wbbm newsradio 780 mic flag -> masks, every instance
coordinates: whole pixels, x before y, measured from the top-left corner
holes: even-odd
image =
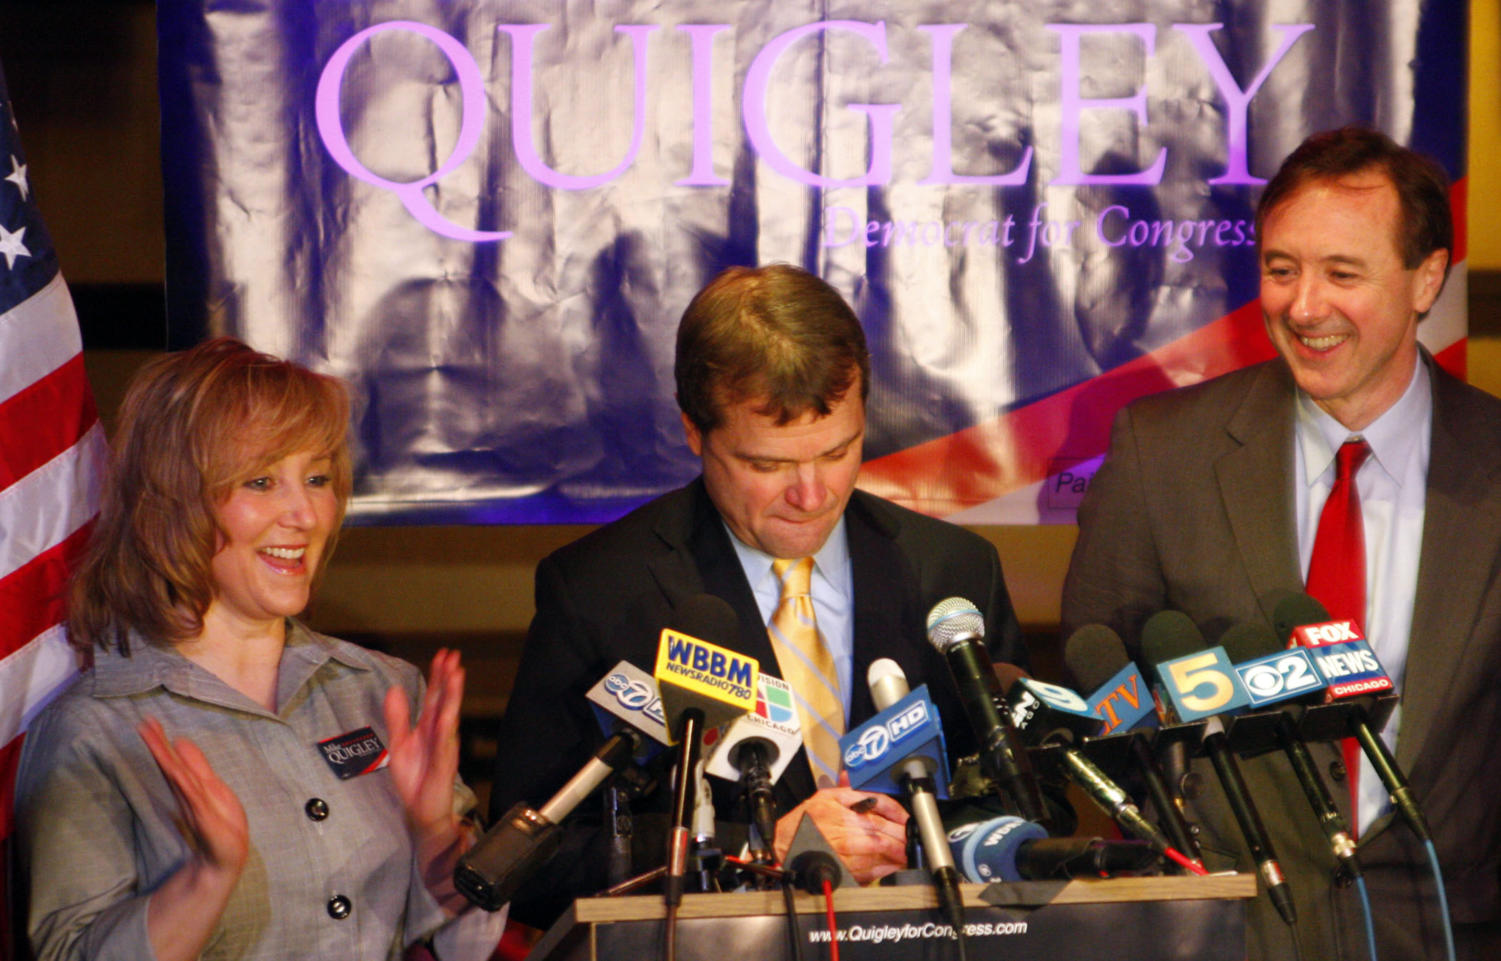
[[[30,720],[76,673],[76,661],[66,642],[63,627],[65,587],[72,563],[84,546],[97,505],[98,483],[105,458],[103,434],[85,375],[78,322],[49,237],[36,209],[4,78],[0,72],[0,841],[8,840],[12,824],[12,793],[22,736]],[[0,951],[8,952],[11,941],[8,913],[0,910]]]

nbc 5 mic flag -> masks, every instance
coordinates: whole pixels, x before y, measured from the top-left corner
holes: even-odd
[[[85,375],[78,322],[49,237],[39,217],[4,78],[0,72],[0,840],[8,839],[12,826],[13,786],[23,733],[35,714],[76,675],[76,660],[66,641],[62,624],[69,570],[83,548],[97,505],[99,484],[105,460],[104,437]]]

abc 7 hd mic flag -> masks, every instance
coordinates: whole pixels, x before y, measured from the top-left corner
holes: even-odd
[[[853,789],[901,796],[906,791],[897,781],[897,767],[900,762],[916,757],[924,760],[934,780],[935,795],[941,800],[948,797],[949,770],[942,726],[935,707],[928,695],[927,685],[923,684],[842,737],[840,741],[840,752]]]
[[[106,445],[85,374],[78,322],[47,232],[40,217],[5,83],[0,75],[0,290],[0,840],[9,836],[12,827],[11,792],[25,729],[38,712],[76,675],[76,660],[66,641],[63,624],[65,589],[71,569],[83,550],[97,506]]]

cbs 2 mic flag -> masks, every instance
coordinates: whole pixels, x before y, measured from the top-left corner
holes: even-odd
[[[85,373],[77,318],[48,235],[38,213],[4,78],[0,73],[0,841],[11,834],[14,777],[24,730],[39,710],[77,674],[76,660],[66,641],[64,625],[66,584],[72,565],[81,553],[97,508],[99,484],[105,460],[104,438]]]

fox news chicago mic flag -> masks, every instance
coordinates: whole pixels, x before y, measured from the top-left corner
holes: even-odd
[[[8,839],[12,825],[13,786],[23,733],[32,717],[76,674],[76,661],[63,635],[64,595],[71,564],[82,548],[96,510],[99,478],[105,461],[104,439],[84,371],[78,321],[47,233],[38,214],[4,78],[0,72],[0,840]],[[0,951],[5,950],[9,914],[0,914]]]
[[[1264,181],[1307,134],[1356,122],[1438,157],[1456,182],[1456,212],[1464,213],[1466,3],[1416,0],[1222,0],[1095,0],[621,0],[607,4],[527,0],[158,1],[171,332],[179,346],[222,332],[346,378],[355,392],[356,522],[589,522],[605,520],[694,476],[699,467],[683,442],[672,381],[675,324],[695,290],[726,265],[789,261],[819,273],[851,301],[866,328],[873,356],[862,486],[934,515],[966,523],[1068,522],[1105,448],[1112,416],[1127,400],[1270,357],[1257,303],[1254,207]],[[1462,222],[1456,269],[1420,337],[1449,367],[1462,367],[1466,328]]]

